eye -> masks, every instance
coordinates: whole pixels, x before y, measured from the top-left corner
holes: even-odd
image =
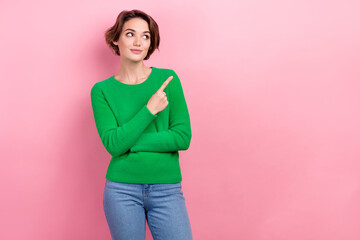
[[[149,39],[151,37],[148,35],[143,35],[147,38],[144,39]],[[128,32],[127,34],[126,32],[126,36],[128,36],[128,34],[132,34],[133,36],[133,33],[132,32]]]

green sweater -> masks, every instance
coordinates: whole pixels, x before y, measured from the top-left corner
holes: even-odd
[[[151,67],[152,71],[148,78],[140,84],[126,84],[119,81],[112,76],[102,81],[95,83],[91,90],[91,101],[96,127],[101,140],[105,148],[112,157],[107,170],[106,177],[109,181],[145,184],[176,183],[182,181],[181,171],[179,161],[179,150],[185,150],[189,148],[192,135],[191,131],[190,118],[181,83],[179,78],[173,69]],[[169,102],[166,108],[155,115],[150,112],[146,105],[151,97],[170,75],[174,78],[169,82],[164,91]]]

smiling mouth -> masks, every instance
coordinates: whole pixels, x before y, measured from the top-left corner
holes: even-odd
[[[143,51],[141,50],[136,50],[130,49],[133,53],[138,54],[139,54]]]

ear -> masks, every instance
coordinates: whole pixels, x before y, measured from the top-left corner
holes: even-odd
[[[114,45],[118,45],[118,42],[112,41]]]

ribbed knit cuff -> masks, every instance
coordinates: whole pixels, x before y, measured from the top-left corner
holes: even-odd
[[[143,108],[147,109],[144,111],[148,113],[148,115],[150,115],[154,118],[158,117],[157,116],[156,114],[152,114],[151,112],[145,104]]]

